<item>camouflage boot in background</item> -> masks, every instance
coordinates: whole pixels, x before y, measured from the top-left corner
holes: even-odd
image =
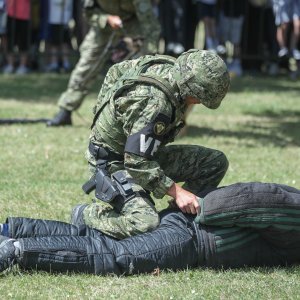
[[[52,119],[47,122],[47,126],[51,127],[52,126],[61,126],[72,125],[71,114],[72,112],[67,110],[63,108],[61,108],[57,114]]]

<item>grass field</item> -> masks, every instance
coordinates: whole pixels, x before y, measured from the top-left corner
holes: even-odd
[[[250,181],[277,182],[300,188],[300,81],[294,82],[282,78],[246,77],[234,80],[230,92],[220,109],[212,111],[200,106],[195,107],[189,119],[189,128],[185,137],[177,140],[176,143],[197,144],[219,149],[225,152],[230,162],[230,166],[222,184]],[[4,221],[7,216],[20,216],[68,221],[71,208],[76,204],[90,201],[90,197],[83,194],[81,186],[88,176],[87,165],[83,155],[88,143],[89,129],[92,116],[91,111],[99,88],[95,85],[91,93],[79,111],[73,118],[75,126],[66,128],[46,128],[44,124],[0,126],[0,220]],[[178,273],[162,272],[159,276],[145,275],[128,277],[50,274],[38,272],[9,274],[0,278],[0,299],[211,299],[300,299],[300,267],[277,269],[250,269],[221,271],[207,270],[186,270]],[[50,117],[57,111],[56,102],[59,95],[67,85],[68,75],[56,75],[32,74],[25,77],[0,76],[0,118],[21,117]],[[166,207],[166,201],[156,201],[158,209]]]

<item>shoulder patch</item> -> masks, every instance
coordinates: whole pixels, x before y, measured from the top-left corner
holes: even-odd
[[[157,135],[159,136],[160,135],[164,134],[164,133],[166,129],[166,124],[163,122],[159,121],[155,123],[153,128],[153,132]]]

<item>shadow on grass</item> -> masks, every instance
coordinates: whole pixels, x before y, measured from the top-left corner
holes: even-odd
[[[300,124],[300,110],[285,110],[275,111],[270,109],[266,109],[266,110],[258,112],[248,111],[243,112],[248,115],[251,115],[261,117],[267,117],[271,119],[275,119],[279,121],[283,118],[292,118],[297,117]],[[300,109],[300,104],[299,107]]]
[[[270,110],[266,110],[258,113],[252,112],[248,112],[245,114],[263,118],[260,124],[256,120],[252,122],[247,121],[246,123],[240,125],[240,129],[234,130],[217,130],[205,127],[189,126],[187,129],[187,137],[206,136],[212,137],[213,136],[230,138],[234,138],[244,142],[251,148],[251,141],[264,145],[267,144],[271,144],[278,147],[295,146],[300,146],[300,111],[284,110],[279,112],[275,112]]]
[[[0,76],[0,90],[1,92],[0,97],[3,99],[11,99],[44,103],[56,103],[60,95],[67,87],[70,74],[59,74],[34,73],[24,76],[18,76],[12,75],[4,76]],[[290,80],[285,77],[265,77],[261,75],[255,76],[246,76],[239,78],[234,78],[231,85],[230,92],[235,93],[243,92],[247,91],[252,92],[275,92],[279,93],[289,91],[297,92],[300,93],[300,82],[295,82]],[[100,76],[93,85],[89,92],[98,93],[100,87],[104,76]]]
[[[62,92],[64,92],[67,87],[70,74],[37,74],[31,74],[24,76],[20,76],[8,75],[0,77],[0,89],[1,93],[0,95],[1,99],[9,99],[20,100],[29,102],[42,103],[57,103],[58,99]],[[90,92],[98,92],[99,82],[94,84],[90,90]]]
[[[56,102],[61,92],[63,92],[67,85],[68,79],[68,75],[36,74],[32,74],[25,76],[5,76],[1,77],[0,81],[1,99],[10,99],[26,101],[41,102]]]
[[[290,91],[296,92],[300,93],[300,82],[291,81],[286,77],[281,76],[276,78],[272,77],[268,77],[260,75],[255,76],[246,76],[232,79],[231,83],[230,92],[235,93],[243,92],[247,91],[264,92],[274,92],[278,93]]]
[[[0,97],[3,99],[12,99],[26,101],[56,103],[60,95],[67,87],[70,74],[57,74],[35,73],[24,76],[6,75],[0,76],[0,90],[1,92]],[[234,78],[231,85],[230,92],[235,93],[248,91],[263,92],[282,92],[291,91],[300,92],[300,82],[291,81],[285,77],[265,77],[261,75],[255,76],[246,76],[239,78]],[[103,77],[99,75],[99,77],[89,91],[98,93]]]

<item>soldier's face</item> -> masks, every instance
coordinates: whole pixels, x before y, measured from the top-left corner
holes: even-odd
[[[185,99],[186,104],[189,105],[196,104],[200,104],[201,102],[200,100],[196,98],[191,96],[187,96]]]

